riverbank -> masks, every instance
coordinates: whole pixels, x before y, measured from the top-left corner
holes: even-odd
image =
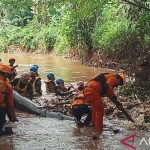
[[[11,46],[6,50],[5,49],[4,53],[8,53],[13,54],[18,53],[16,54],[21,53],[27,53],[35,55],[42,55],[40,54],[44,55],[49,54],[57,56],[61,56],[66,59],[72,60],[76,60],[81,62],[81,63],[90,67],[109,68],[107,69],[116,69],[120,66],[119,65],[115,59],[115,57],[94,52],[95,53],[85,54],[84,55],[79,53],[78,50],[72,49],[69,50],[68,53],[64,54],[57,54],[53,51],[52,51],[49,53],[42,51],[44,50],[39,49],[33,52],[31,51],[29,51],[22,46]]]
[[[111,56],[102,54],[101,55],[98,51],[97,53],[95,52],[88,54],[84,54],[84,55],[77,52],[79,51],[71,49],[64,57],[67,59],[75,60],[79,60],[81,63],[86,65],[90,67],[98,67],[102,68],[115,69],[117,70],[118,64],[115,60],[115,58]]]

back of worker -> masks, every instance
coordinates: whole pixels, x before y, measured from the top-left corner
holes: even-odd
[[[78,127],[81,127],[89,125],[91,122],[92,115],[92,111],[90,107],[89,108],[89,104],[85,102],[85,99],[83,94],[79,94],[74,100],[71,105],[72,112],[74,117],[75,117],[76,121]],[[83,116],[84,115],[86,114],[87,115],[84,121],[82,122],[81,120]]]
[[[10,73],[11,69],[8,65],[1,63],[0,64],[0,136],[4,135],[5,133],[5,131],[3,129],[4,124],[6,120],[5,119],[6,113],[8,116],[10,121],[17,121],[17,119],[15,115],[13,101],[14,103],[13,98],[13,90],[11,85],[7,80],[8,74]]]
[[[102,99],[102,97],[109,97],[114,103],[114,101],[117,102],[117,98],[114,92],[114,87],[116,87],[120,85],[123,85],[124,77],[124,75],[122,76],[118,74],[114,75],[113,75],[109,73],[102,73],[100,74],[95,76],[90,79],[90,80],[84,88],[83,92],[85,97],[85,101],[89,103],[89,104],[93,106],[92,119],[92,123],[95,124],[96,128],[96,133],[101,134],[103,130],[103,125],[104,109],[104,105]]]

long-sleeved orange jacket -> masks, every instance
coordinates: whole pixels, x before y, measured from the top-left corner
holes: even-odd
[[[74,100],[71,105],[71,109],[73,106],[80,105],[84,105],[82,104],[87,105],[88,105],[90,104],[86,102],[83,94],[79,94]]]
[[[95,123],[96,129],[96,131],[101,132],[103,129],[103,123],[104,109],[104,105],[101,98],[106,96],[110,98],[111,99],[115,96],[116,96],[114,92],[114,87],[118,86],[118,80],[116,76],[111,74],[105,73],[92,77],[91,79],[85,87],[83,91],[84,95],[86,99],[86,102],[93,106],[92,121],[94,125]]]
[[[6,108],[6,106],[13,115],[14,113],[14,105],[13,94],[13,90],[12,86],[9,82],[5,81],[4,82],[4,77],[0,75],[0,106],[4,108]]]

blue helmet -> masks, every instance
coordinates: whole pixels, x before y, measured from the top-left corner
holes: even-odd
[[[60,78],[56,80],[56,83],[59,85],[65,82],[64,81],[64,80]]]
[[[39,65],[35,64],[32,66],[34,66],[38,69],[39,69]]]
[[[37,72],[38,71],[37,67],[33,66],[30,68],[30,71]]]
[[[49,72],[47,75],[47,77],[49,80],[55,77],[54,73],[53,72]]]

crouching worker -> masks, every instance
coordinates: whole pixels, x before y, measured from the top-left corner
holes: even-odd
[[[29,73],[25,72],[20,76],[22,77],[14,79],[11,83],[15,91],[16,91],[23,96],[24,96],[30,99],[31,101],[33,98],[33,92],[32,85],[30,81],[30,78]]]
[[[39,66],[37,65],[33,65],[32,67],[31,65],[30,71],[36,72],[35,73],[38,78],[39,77],[39,73],[38,72]]]
[[[62,96],[66,96],[71,95],[73,91],[68,91],[68,90],[64,84],[64,80],[60,78],[56,80],[57,87],[56,85],[55,90],[56,95]]]
[[[13,122],[18,121],[15,115],[13,103],[14,102],[13,99],[13,89],[10,83],[6,80],[11,70],[11,68],[7,65],[0,63],[0,136],[7,134],[9,135],[13,133],[12,130],[11,131],[9,127],[9,131],[10,131],[12,132],[8,132],[8,128],[5,128],[5,132],[3,129],[4,123],[5,125],[6,120],[5,119],[7,113],[9,120]]]
[[[51,93],[55,93],[55,86],[56,88],[55,80],[55,76],[53,72],[49,72],[47,75],[47,79],[49,80],[44,81],[46,85],[46,91]]]
[[[71,105],[71,107],[73,115],[74,116],[78,127],[81,127],[90,125],[92,117],[92,111],[91,107],[87,102],[86,104],[84,96],[83,94],[79,94],[74,100]],[[81,120],[84,114],[86,114],[87,115],[83,123]]]
[[[13,81],[17,75],[16,67],[18,67],[18,65],[14,65],[16,60],[15,58],[10,58],[9,61],[9,66],[11,67],[11,71],[9,75],[9,81]]]
[[[90,80],[84,88],[83,93],[85,97],[85,101],[91,105],[93,106],[92,117],[92,123],[95,125],[96,129],[95,136],[94,134],[93,139],[98,139],[100,134],[101,134],[103,130],[103,126],[104,108],[104,104],[102,100],[102,97],[109,97],[114,104],[116,104],[117,108],[122,107],[121,103],[117,100],[117,97],[114,92],[114,88],[123,85],[125,81],[125,75],[123,74],[118,74],[114,75],[107,73],[102,73],[98,75],[90,79]]]
[[[33,96],[41,96],[42,95],[41,84],[42,86],[41,79],[42,78],[37,77],[35,72],[31,71],[29,73],[30,79],[31,85],[32,83]]]

